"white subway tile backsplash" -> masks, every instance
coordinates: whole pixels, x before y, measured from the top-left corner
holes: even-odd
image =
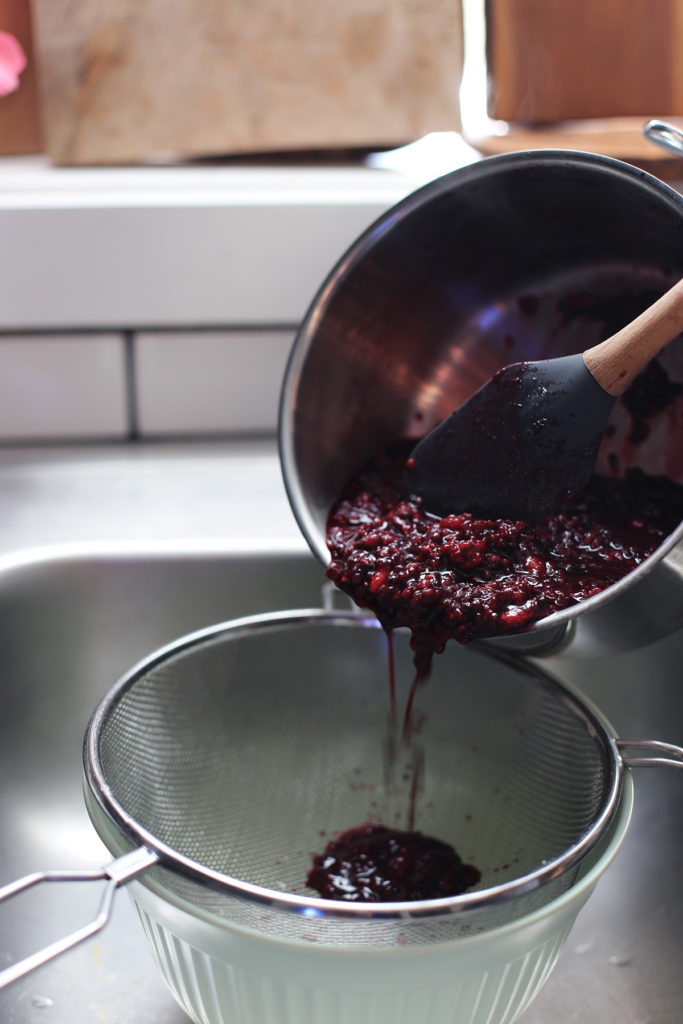
[[[294,335],[294,330],[223,330],[200,332],[139,332],[135,340],[135,369],[138,427],[141,435],[228,433],[273,433],[276,427],[278,403],[284,369]]]
[[[124,336],[114,333],[70,335],[57,334],[0,335],[0,441],[51,439],[120,438],[128,434]]]

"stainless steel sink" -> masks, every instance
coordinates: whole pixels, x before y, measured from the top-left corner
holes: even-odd
[[[178,549],[115,551],[105,545],[97,551],[18,558],[0,570],[0,683],[3,698],[0,719],[0,884],[29,871],[53,867],[98,866],[110,859],[89,824],[81,799],[81,744],[87,720],[98,699],[125,669],[157,647],[193,629],[249,613],[320,605],[324,573],[306,552],[240,548],[196,551]],[[652,769],[637,773],[635,817],[623,850],[580,917],[554,974],[523,1020],[528,1024],[680,1024],[683,1016],[683,774]],[[100,1024],[180,1024],[187,1019],[168,994],[151,961],[126,896],[121,893],[109,926],[95,939],[0,993],[0,1020],[5,1024]],[[547,668],[577,683],[611,718],[621,736],[683,741],[683,632],[640,652],[602,660],[573,662],[570,651],[546,661]],[[67,886],[15,898],[0,910],[0,967],[91,915],[99,893]]]

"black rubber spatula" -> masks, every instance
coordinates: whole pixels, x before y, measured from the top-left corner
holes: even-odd
[[[565,495],[582,490],[592,475],[603,431],[615,400],[658,352],[683,330],[683,284],[682,280],[624,329],[584,353],[531,363],[519,363],[504,367],[459,408],[418,443],[407,462],[404,480],[411,493],[421,495],[426,509],[439,516],[467,511],[480,518],[503,518],[538,523],[554,510]]]

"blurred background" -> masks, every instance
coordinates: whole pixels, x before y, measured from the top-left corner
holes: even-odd
[[[680,160],[656,149],[641,133],[647,118],[683,116],[683,71],[677,53],[683,33],[683,0],[350,0],[342,5],[322,0],[178,0],[0,0],[0,30],[16,37],[27,57],[16,88],[0,101],[0,443],[252,436],[274,436],[279,385],[293,334],[317,288],[345,248],[383,211],[422,183],[457,166],[506,150],[552,147],[584,149],[623,158],[675,184],[683,177]]]
[[[582,0],[350,0],[342,6],[326,2],[267,0],[256,5],[237,0],[186,0],[170,5],[162,0],[0,0],[0,26],[20,39],[29,60],[18,90],[0,106],[0,153],[45,153],[54,165],[106,165],[265,153],[394,147],[433,132],[463,131],[484,152],[544,144],[593,142],[595,149],[649,162],[656,157],[639,138],[642,119],[683,114],[683,77],[678,56],[683,20],[681,0],[600,0]],[[464,93],[459,95],[465,61]]]

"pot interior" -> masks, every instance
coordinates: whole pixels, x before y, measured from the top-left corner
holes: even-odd
[[[683,199],[665,185],[627,165],[591,155],[547,152],[493,158],[446,176],[414,194],[379,220],[340,261],[313,302],[297,338],[283,386],[280,429],[283,472],[294,512],[314,552],[326,563],[325,524],[329,508],[352,473],[393,440],[426,434],[504,364],[582,351],[622,327],[683,274]],[[683,418],[683,342],[674,340],[639,382],[639,395],[618,402],[605,435],[598,468],[619,474],[632,465],[683,482],[683,451],[677,443]]]

